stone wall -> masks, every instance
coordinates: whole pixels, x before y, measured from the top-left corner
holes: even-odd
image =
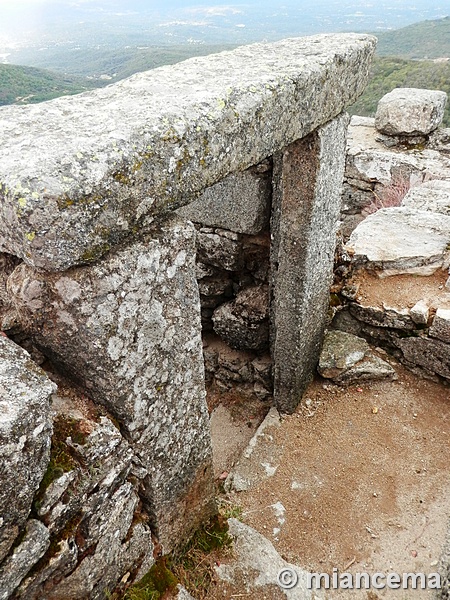
[[[415,188],[426,182],[436,180],[450,180],[450,129],[439,128],[443,115],[446,98],[445,92],[425,90],[405,89],[396,89],[381,100],[376,118],[352,117],[349,129],[345,175],[342,202],[342,230],[345,240],[349,237],[352,231],[365,217],[379,209],[400,205],[403,198],[410,188]]]
[[[351,135],[347,158],[343,221],[344,231],[350,237],[341,254],[336,271],[337,279],[333,291],[340,293],[343,304],[338,307],[333,324],[335,328],[364,337],[393,354],[404,364],[420,375],[450,381],[450,159],[449,130],[438,128],[443,116],[446,99],[445,92],[410,89],[397,89],[384,97],[380,102],[375,120],[356,118],[350,128]],[[353,230],[352,218],[360,222]]]
[[[326,317],[343,169],[346,126],[343,110],[364,90],[376,41],[370,36],[348,34],[320,36],[256,45],[139,74],[101,90],[28,107],[7,107],[0,109],[0,248],[1,252],[0,311],[2,330],[24,347],[45,370],[41,371],[13,341],[0,338],[5,369],[0,371],[1,390],[27,385],[23,394],[3,393],[0,423],[0,451],[4,458],[0,490],[0,599],[104,598],[106,591],[121,590],[144,575],[157,556],[170,552],[215,512],[210,436],[205,383],[227,390],[236,385],[263,400],[274,401],[283,412],[293,412],[316,362]],[[7,502],[18,487],[22,498],[13,511]]]

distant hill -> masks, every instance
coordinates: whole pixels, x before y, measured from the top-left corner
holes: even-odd
[[[100,78],[110,78],[109,83],[125,78],[135,73],[144,71],[165,65],[173,64],[194,56],[202,56],[234,48],[237,45],[227,44],[188,44],[180,45],[172,44],[170,45],[150,45],[142,47],[135,46],[114,48],[106,47],[86,47],[69,50],[64,47],[47,48],[45,52],[32,52],[35,62],[33,66],[76,77],[85,77],[92,81],[99,80],[99,85],[105,85]],[[23,50],[14,53],[14,60],[19,64],[29,64],[30,58],[30,50]]]
[[[115,50],[101,50],[95,53],[90,50],[74,52],[74,58],[70,66],[71,75],[64,74],[66,65],[54,61],[52,70],[6,64],[0,64],[0,105],[36,103],[65,95],[71,95],[106,85],[140,72],[161,66],[173,64],[194,56],[206,55],[233,48],[235,46],[223,45],[194,45],[153,47],[138,49],[134,48]]]
[[[52,71],[35,68],[0,64],[0,104],[39,102],[67,94],[73,94],[117,81],[138,72],[178,62],[193,56],[205,55],[233,48],[230,44],[186,44],[178,45],[121,48],[75,49],[71,52],[69,64],[67,52],[60,55],[56,50],[45,55],[52,66]],[[376,58],[373,65],[371,80],[363,96],[349,110],[353,115],[374,116],[379,98],[396,87],[415,87],[444,90],[450,95],[450,62],[436,62],[422,59],[438,59],[450,57],[450,16],[442,19],[414,24],[398,30],[377,34],[379,41]],[[444,124],[450,128],[450,102],[447,106]],[[34,54],[43,58],[43,54]],[[69,70],[71,75],[64,75]]]
[[[393,56],[411,59],[416,59],[450,57],[450,15],[442,19],[423,21],[397,30],[375,34],[378,38],[378,43],[377,52],[379,56]]]
[[[446,92],[450,96],[450,62],[436,62],[428,60],[408,60],[390,57],[377,57],[372,65],[370,81],[364,93],[356,103],[349,108],[349,113],[364,116],[374,116],[378,102],[382,96],[398,87],[408,87],[441,90]],[[443,125],[450,128],[450,102],[448,102],[446,108]]]
[[[74,77],[68,77],[57,74],[41,69],[5,64],[0,64],[0,105],[20,103],[36,103],[55,98],[64,95],[76,94],[93,88],[99,86],[86,80],[84,80]]]

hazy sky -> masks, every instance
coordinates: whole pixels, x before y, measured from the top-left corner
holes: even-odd
[[[283,35],[286,29],[286,23],[292,23],[292,35],[304,35],[303,31],[362,31],[401,27],[414,22],[450,15],[450,0],[240,0],[236,1],[230,0],[0,0],[0,42],[6,39],[10,45],[19,44],[41,36],[45,33],[49,37],[61,32],[61,26],[65,24],[74,31],[76,25],[86,23],[98,25],[98,32],[107,22],[111,31],[119,33],[134,27],[135,32],[142,23],[163,27],[174,25],[210,26],[210,38],[214,27],[220,37],[220,28],[228,25],[246,31],[264,14],[264,27],[276,30],[283,18]],[[176,35],[171,33],[166,30],[165,35]],[[212,20],[222,18],[221,23]]]

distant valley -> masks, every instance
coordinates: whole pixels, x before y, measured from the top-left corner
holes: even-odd
[[[234,43],[208,44],[204,43],[158,44],[146,46],[108,47],[77,46],[71,48],[55,46],[51,52],[51,46],[41,52],[27,48],[18,49],[9,55],[3,54],[4,60],[22,58],[25,64],[33,63],[41,68],[33,68],[8,64],[0,64],[0,105],[44,101],[61,95],[77,93],[105,85],[129,76],[134,73],[177,62],[193,56],[204,55],[239,46],[237,39]],[[393,31],[375,32],[379,40],[376,59],[372,69],[372,78],[365,93],[354,106],[349,109],[351,113],[369,116],[373,115],[380,97],[395,87],[417,87],[443,90],[450,94],[450,16],[445,18],[420,22]],[[445,125],[450,127],[450,106],[446,107]]]

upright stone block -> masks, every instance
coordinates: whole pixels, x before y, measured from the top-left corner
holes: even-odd
[[[348,121],[347,115],[341,115],[308,136],[292,144],[274,160],[274,187],[272,221],[271,280],[271,343],[274,366],[274,393],[277,406],[281,412],[290,413],[294,411],[310,379],[318,359],[329,303],[329,290],[332,278],[336,233],[340,207],[341,184],[343,177],[345,157],[346,132]]]
[[[173,217],[141,240],[108,255],[96,265],[72,269],[62,274],[38,272],[25,265],[19,266],[11,276],[8,285],[21,320],[37,345],[87,390],[92,399],[105,405],[120,422],[136,453],[147,470],[144,495],[154,519],[154,526],[165,549],[169,549],[175,540],[180,540],[203,520],[212,509],[212,487],[209,421],[205,398],[199,296],[195,273],[195,229]]]
[[[52,423],[50,413],[50,396],[57,388],[30,358],[28,353],[8,339],[0,337],[0,563],[5,558],[29,515],[33,499],[48,465],[50,454],[50,438],[52,430]]]

